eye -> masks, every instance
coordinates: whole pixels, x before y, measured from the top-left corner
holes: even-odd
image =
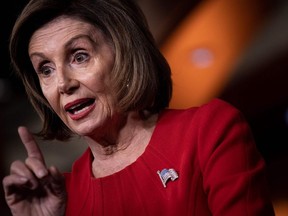
[[[74,55],[74,59],[76,62],[77,63],[81,63],[85,62],[89,59],[89,55],[87,53],[81,52],[79,52]]]
[[[38,71],[38,73],[43,75],[44,76],[48,76],[53,72],[53,68],[50,67],[46,65],[43,65],[43,67],[42,65]]]

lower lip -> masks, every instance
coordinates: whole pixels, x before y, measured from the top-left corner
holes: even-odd
[[[88,107],[89,108],[76,114],[73,114],[68,112],[68,114],[72,120],[79,120],[86,117],[88,114],[89,116],[90,111],[91,113],[93,109],[94,111],[95,105],[95,103],[94,103]]]

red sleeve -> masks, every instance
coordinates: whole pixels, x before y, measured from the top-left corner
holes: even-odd
[[[269,196],[265,170],[265,162],[257,149],[248,125],[244,118],[239,111],[228,104],[224,103],[219,100],[215,100],[211,105],[207,105],[199,110],[201,118],[199,128],[199,143],[198,152],[200,164],[203,174],[203,181],[204,189],[208,197],[208,204],[214,216],[274,216],[274,211]]]

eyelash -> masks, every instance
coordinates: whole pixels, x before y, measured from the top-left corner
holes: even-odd
[[[48,68],[50,73],[52,69],[53,70],[50,66],[46,65],[50,62],[47,62],[45,61],[41,63],[38,67],[36,72],[39,74],[41,74],[45,76],[48,76],[48,74],[45,74],[45,70],[46,72]]]
[[[38,73],[43,74],[41,75],[48,76],[50,74],[52,69],[50,69],[52,68],[48,66],[44,66],[39,69],[41,70],[38,70]],[[49,71],[48,72],[49,74],[47,74],[47,68]]]
[[[76,64],[80,64],[85,62],[89,60],[89,56],[88,53],[81,51],[82,52],[78,51],[79,52],[75,52],[72,56],[72,62],[76,61]],[[40,64],[37,70],[37,73],[40,74],[45,75],[43,76],[47,76],[52,72],[50,71],[54,69],[50,68],[52,67],[45,65],[49,63],[50,62],[44,62]],[[45,73],[47,72],[47,69],[49,69],[49,74]]]
[[[89,58],[89,57],[88,53],[81,51],[77,52],[72,56],[73,58],[73,62],[75,59],[76,63],[81,63],[86,62]],[[78,61],[79,57],[82,58],[80,61]]]

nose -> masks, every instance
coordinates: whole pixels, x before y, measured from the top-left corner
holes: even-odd
[[[57,82],[59,93],[64,94],[69,94],[73,93],[76,89],[78,89],[80,84],[76,77],[75,76],[72,71],[66,69],[62,69],[57,72],[59,72],[57,76],[58,80],[58,84]]]

